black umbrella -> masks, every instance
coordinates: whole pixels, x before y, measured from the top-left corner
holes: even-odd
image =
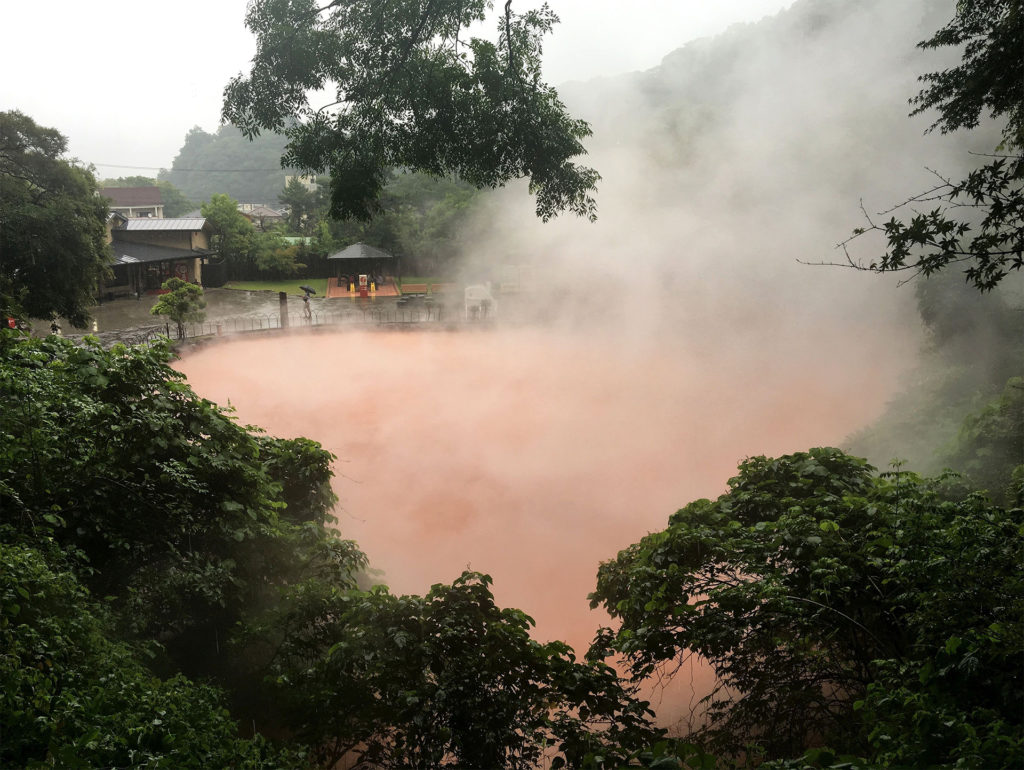
[[[316,292],[314,288],[304,285],[300,285],[299,289],[301,289],[308,294],[316,294]]]

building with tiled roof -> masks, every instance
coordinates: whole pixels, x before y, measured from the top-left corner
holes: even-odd
[[[142,217],[155,218],[164,218],[164,209],[160,187],[155,186],[146,187],[104,188],[99,193],[110,200],[110,211],[128,218]]]
[[[272,208],[263,204],[255,203],[238,203],[239,212],[244,216],[259,230],[264,231],[268,229],[274,225],[285,221],[286,217],[286,212],[281,210]]]

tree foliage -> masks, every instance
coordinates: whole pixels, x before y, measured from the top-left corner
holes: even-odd
[[[444,274],[452,269],[455,262],[464,252],[464,227],[473,212],[480,194],[473,186],[459,180],[434,178],[421,174],[392,171],[382,194],[379,211],[370,222],[329,220],[324,211],[323,221],[335,249],[360,242],[377,246],[393,254],[400,255],[403,272],[430,275]]]
[[[1002,498],[1009,504],[1024,506],[1024,377],[1013,377],[1008,380],[1002,392],[990,400],[980,409],[965,418],[956,439],[944,452],[945,464],[963,471],[977,488],[985,490],[995,498]]]
[[[201,206],[201,212],[212,230],[211,247],[217,253],[219,258],[228,264],[243,263],[251,260],[251,250],[255,235],[253,226],[239,210],[237,201],[225,194],[216,194]]]
[[[64,159],[68,140],[55,129],[42,127],[19,111],[0,112],[0,314],[49,320],[62,316],[76,326],[85,326],[99,278],[105,274],[110,258],[105,236],[106,204],[96,195],[97,185],[91,172]]]
[[[601,566],[591,604],[603,606],[620,625],[600,633],[591,655],[623,654],[636,677],[692,654],[712,664],[719,683],[705,701],[708,722],[700,734],[721,750],[782,758],[799,756],[808,745],[824,743],[877,764],[909,766],[1012,766],[1024,760],[1024,677],[1018,664],[1024,652],[1024,587],[1018,566],[1024,558],[1024,510],[1002,509],[983,498],[902,472],[877,474],[863,461],[833,449],[817,449],[778,458],[754,457],[743,463],[728,492],[715,501],[697,500],[671,516],[667,530],[649,535]]]
[[[961,64],[944,71],[924,74],[920,79],[926,86],[911,102],[917,106],[913,115],[937,109],[940,115],[932,127],[945,132],[978,127],[982,113],[987,112],[994,118],[1006,117],[1004,137],[1010,147],[1024,148],[1024,58],[1020,57],[1021,36],[1024,31],[1024,11],[1015,0],[959,0],[955,17],[929,39],[918,44],[923,50],[953,46],[963,48]]]
[[[925,344],[903,390],[892,398],[880,418],[845,440],[852,452],[881,465],[900,457],[908,467],[925,474],[937,474],[947,468],[969,475],[973,484],[999,498],[1010,474],[1006,472],[1024,457],[1011,441],[988,441],[985,436],[967,425],[991,403],[998,402],[1010,383],[1024,374],[1024,315],[1014,306],[1017,296],[1008,283],[982,295],[955,273],[946,271],[914,283],[918,311],[926,332]],[[1018,434],[1024,421],[1016,421]]]
[[[566,209],[593,219],[596,205],[591,195],[599,178],[596,172],[571,161],[585,152],[581,140],[590,135],[589,125],[568,116],[555,91],[540,78],[541,41],[558,19],[547,7],[517,15],[508,2],[499,18],[499,43],[466,36],[471,25],[484,20],[486,0],[446,0],[426,4],[412,0],[332,2],[319,6],[312,0],[259,0],[251,5],[245,22],[258,41],[250,75],[235,77],[226,88],[223,116],[251,137],[266,129],[286,134],[289,141],[283,162],[317,174],[330,172],[332,213],[335,217],[366,219],[375,211],[390,168],[403,168],[438,176],[453,174],[479,187],[495,187],[525,176],[537,198],[537,213],[545,220]],[[316,110],[309,104],[308,92],[321,89],[334,93],[336,103]]]
[[[322,562],[341,565],[353,576],[364,562],[355,547],[310,522],[323,521],[334,499],[322,492],[330,477],[330,455],[318,447],[260,436],[235,423],[226,412],[195,395],[168,363],[171,353],[167,345],[105,351],[94,345],[78,347],[57,338],[16,341],[6,332],[0,346],[0,394],[11,407],[0,416],[0,502],[6,524],[33,543],[44,536],[82,558],[81,577],[90,591],[112,597],[130,635],[160,639],[173,660],[189,672],[194,665],[223,667],[227,659],[214,653],[247,608],[265,602],[274,585]],[[317,491],[304,496],[291,492],[292,511],[279,499],[283,481],[274,474],[297,467],[305,468],[301,477]]]
[[[180,675],[162,681],[147,671],[135,649],[118,640],[108,613],[96,603],[51,547],[51,556],[27,546],[0,544],[0,706],[3,739],[0,743],[0,763],[5,767],[36,768],[140,767],[155,768],[200,768],[216,767],[259,768],[299,767],[305,764],[298,754],[272,749],[263,738],[240,739],[238,726],[224,707],[222,694],[214,688],[193,683]]]
[[[980,291],[988,291],[1024,264],[1024,156],[1005,153],[984,164],[960,181],[939,177],[939,184],[882,214],[911,209],[909,218],[894,215],[882,223],[867,215],[867,226],[855,230],[852,238],[841,244],[851,265],[881,272],[908,270],[927,276],[954,264],[962,265],[967,281]],[[940,115],[931,128],[945,132],[978,127],[983,114],[1005,119],[1002,150],[1007,153],[1024,151],[1024,56],[1020,56],[1024,32],[1024,13],[1018,0],[962,0],[953,19],[919,47],[929,49],[952,46],[963,47],[963,59],[957,67],[920,76],[925,86],[913,100],[915,115],[937,109]],[[879,234],[886,244],[883,255],[865,264],[851,256],[848,245],[868,232]]]
[[[158,300],[152,307],[150,312],[155,315],[165,315],[175,322],[178,339],[185,339],[185,324],[190,323],[201,322],[205,317],[205,301],[202,288],[196,284],[192,284],[178,278],[170,278],[161,285],[167,293],[161,295]]]
[[[627,756],[629,748],[648,745],[660,734],[646,722],[646,704],[633,699],[609,666],[576,662],[570,648],[562,642],[539,643],[529,637],[532,620],[519,610],[501,609],[493,602],[489,576],[466,572],[451,585],[435,585],[426,596],[394,596],[382,587],[360,592],[336,592],[314,582],[297,586],[251,632],[267,646],[268,674],[288,727],[317,749],[319,762],[327,768],[352,753],[373,766],[432,769],[444,767],[533,768],[541,758],[578,767],[588,755]]]
[[[315,223],[314,214],[319,202],[317,193],[308,189],[298,178],[292,177],[278,196],[279,202],[288,207],[288,226],[291,231],[298,234],[309,234]]]

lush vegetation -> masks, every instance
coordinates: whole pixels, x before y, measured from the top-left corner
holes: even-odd
[[[422,596],[397,596],[368,584],[363,554],[331,529],[330,455],[312,441],[275,439],[237,424],[226,411],[197,396],[170,367],[167,345],[111,349],[0,332],[0,395],[11,407],[0,413],[0,584],[2,764],[21,766],[153,766],[324,767],[353,754],[386,767],[532,767],[541,756],[558,766],[706,767],[714,760],[692,745],[669,741],[649,723],[650,713],[604,659],[621,654],[636,681],[690,654],[714,665],[720,685],[706,700],[707,725],[694,739],[723,757],[763,758],[783,764],[828,763],[845,754],[872,765],[1010,767],[1024,761],[1024,676],[1024,584],[1024,476],[1018,468],[1001,506],[956,478],[925,479],[901,470],[879,474],[864,461],[830,448],[746,461],[718,501],[697,500],[673,515],[666,530],[650,535],[601,567],[592,601],[605,607],[618,626],[601,632],[584,663],[564,643],[535,643],[525,613],[495,606],[488,577],[471,572]],[[807,745],[831,745],[800,759]],[[974,426],[1000,419],[985,411]]]
[[[592,605],[602,605],[620,625],[602,632],[591,656],[624,655],[635,678],[645,677],[687,655],[699,655],[713,666],[719,682],[705,700],[707,722],[699,736],[723,753],[777,759],[797,756],[809,745],[825,743],[876,765],[1011,767],[1024,763],[1024,675],[1019,666],[1024,650],[1024,580],[1017,566],[1024,561],[1024,482],[1016,481],[1013,507],[1004,508],[948,479],[927,480],[902,471],[878,474],[863,461],[831,448],[780,457],[746,459],[727,493],[715,501],[697,500],[671,516],[667,530],[649,535],[601,567]]]
[[[919,472],[934,475],[949,467],[968,475],[976,488],[986,490],[995,499],[1006,501],[1006,487],[1014,466],[1024,458],[1024,446],[1021,378],[1024,374],[1024,322],[1015,293],[1009,285],[981,294],[954,272],[946,271],[916,282],[915,288],[919,313],[927,334],[924,350],[906,388],[891,401],[881,418],[847,439],[849,448],[883,466],[897,459]]]
[[[68,140],[55,129],[39,126],[29,117],[17,111],[0,112],[0,316],[19,319],[30,318],[52,320],[62,316],[76,326],[85,326],[96,283],[106,270],[111,255],[105,241],[106,204],[97,194],[97,182],[90,171],[64,159]]]

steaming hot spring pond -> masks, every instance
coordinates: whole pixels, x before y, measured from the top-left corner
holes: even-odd
[[[587,335],[527,328],[482,332],[377,332],[297,333],[226,341],[186,352],[177,365],[200,395],[236,409],[238,420],[283,437],[307,436],[334,453],[338,526],[344,536],[357,541],[395,593],[425,593],[433,583],[450,582],[466,568],[491,574],[498,603],[522,609],[536,619],[538,639],[561,638],[582,651],[605,618],[587,605],[598,564],[650,531],[663,529],[670,514],[695,498],[718,496],[744,456],[776,455],[822,445],[834,445],[877,415],[895,384],[896,371],[868,365],[869,352],[816,353],[780,363],[778,351],[736,351],[674,343],[628,344],[607,334]]]

